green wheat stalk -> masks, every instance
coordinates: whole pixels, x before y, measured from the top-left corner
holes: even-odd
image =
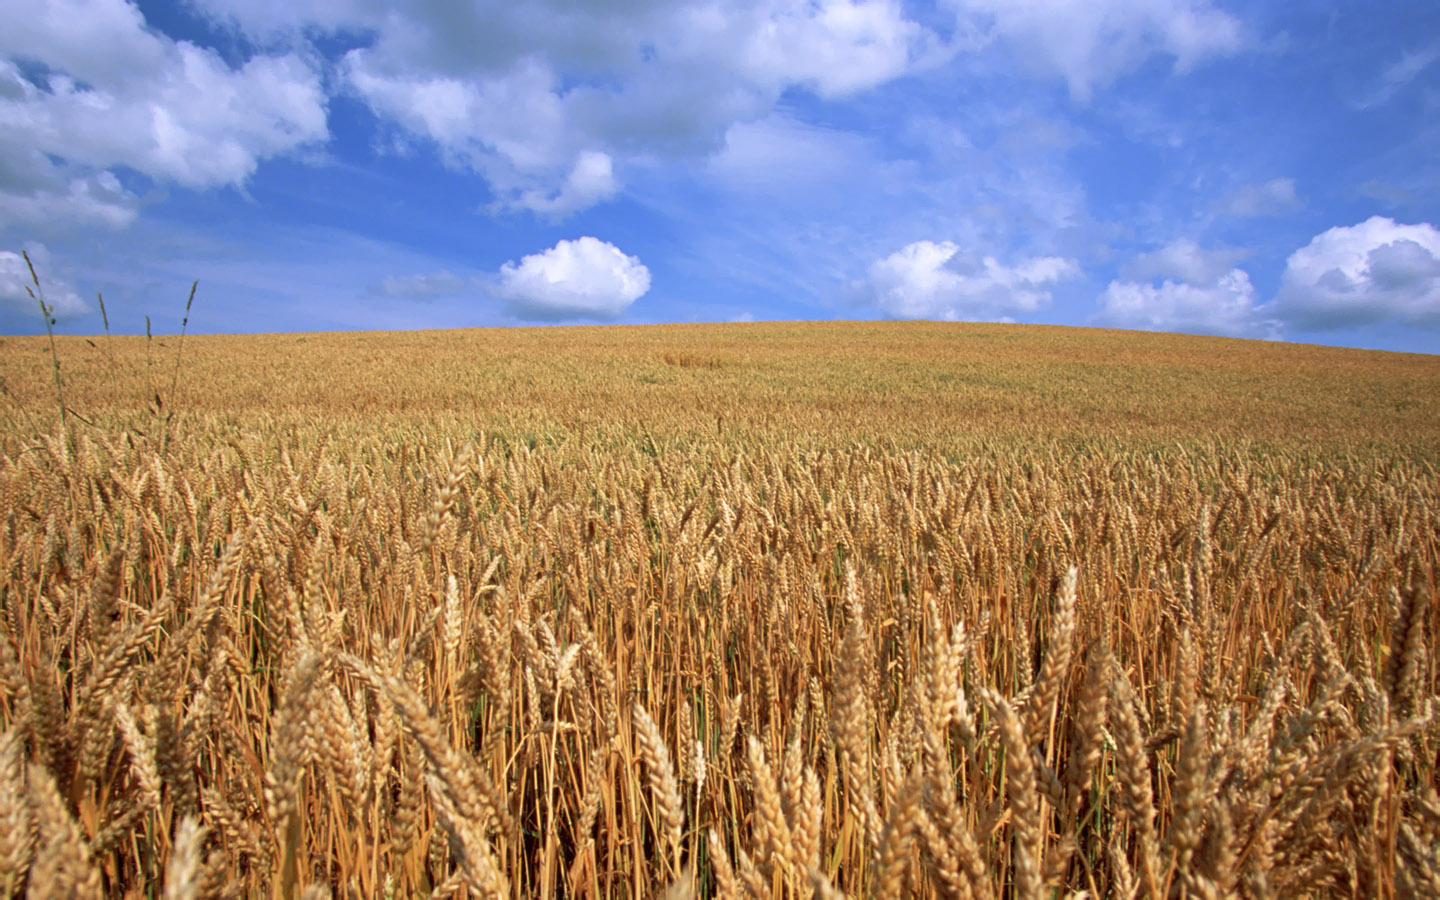
[[[175,398],[178,385],[178,379],[185,335],[188,327],[188,318],[198,284],[198,280],[193,282],[185,308],[185,312],[182,321],[182,329],[177,350],[177,355],[172,379],[171,400],[171,406],[172,410],[176,408]]]
[[[102,316],[102,320],[106,335],[106,348],[109,357],[112,381],[112,385],[117,392],[116,397],[116,403],[118,408],[118,389],[120,380],[118,376],[118,369],[113,348],[113,338],[108,321],[108,314],[103,299],[103,294],[97,290],[97,300]]]
[[[31,275],[35,290],[26,285],[26,292],[38,302],[45,322],[52,356],[53,370],[62,425],[62,429],[67,424],[65,403],[63,393],[63,386],[57,352],[54,339],[53,328],[56,322],[53,313],[55,308],[46,304],[41,286],[35,269],[27,251],[22,250],[22,254]]]
[[[198,284],[198,279],[192,283],[182,320],[182,329],[177,348],[177,354],[172,378],[171,399],[171,416],[177,408],[176,399],[178,387],[178,379],[183,351],[184,338],[188,327],[188,318]],[[168,438],[169,430],[167,426],[162,436],[162,450]]]

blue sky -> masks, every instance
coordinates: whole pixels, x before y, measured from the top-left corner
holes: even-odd
[[[941,0],[932,4],[872,0],[594,0],[398,4],[376,0],[35,1],[0,5],[0,332],[43,331],[19,252],[35,260],[62,333],[99,333],[98,290],[117,332],[177,331],[190,281],[200,281],[190,325],[197,332],[377,329],[550,323],[912,318],[1100,325],[1436,352],[1440,334],[1440,3],[1225,3],[1202,0]]]

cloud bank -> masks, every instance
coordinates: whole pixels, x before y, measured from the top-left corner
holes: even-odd
[[[347,51],[339,67],[342,83],[375,113],[413,139],[433,143],[450,166],[480,173],[492,189],[491,209],[518,209],[558,218],[605,201],[619,191],[619,165],[637,160],[706,156],[721,147],[727,130],[735,123],[758,120],[771,111],[787,91],[801,89],[827,99],[842,98],[886,82],[943,55],[938,35],[908,18],[897,0],[638,3],[619,7],[545,0],[530,3],[469,6],[416,5],[394,9],[385,4],[310,2],[280,5],[239,0],[212,0],[204,5],[258,39],[307,28],[376,33],[374,43]]]

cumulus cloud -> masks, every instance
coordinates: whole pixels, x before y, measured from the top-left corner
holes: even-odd
[[[953,242],[917,241],[871,264],[866,279],[857,286],[861,297],[894,319],[995,320],[1037,310],[1049,303],[1051,296],[1048,285],[1080,275],[1075,262],[1057,257],[1029,258],[1014,266],[1005,266],[993,257],[963,253]]]
[[[1074,98],[1087,100],[1095,88],[1106,86],[1156,53],[1174,57],[1176,70],[1184,71],[1207,58],[1235,53],[1243,46],[1244,36],[1239,20],[1204,0],[996,0],[952,0],[962,23],[974,33],[1010,42],[1028,63],[1054,71],[1066,79]]]
[[[753,80],[808,85],[823,97],[842,96],[889,80],[904,73],[914,58],[928,44],[926,29],[905,18],[898,1],[826,0],[818,3],[778,3],[746,35],[739,60]]]
[[[287,34],[298,41],[311,30],[373,35],[373,41],[347,52],[338,70],[343,84],[378,115],[413,137],[433,143],[450,166],[481,173],[494,192],[493,208],[529,209],[556,218],[603,201],[619,189],[615,171],[630,161],[654,156],[707,155],[719,148],[730,125],[765,117],[787,91],[799,88],[830,99],[869,89],[943,57],[947,50],[937,34],[907,17],[900,0],[757,0],[718,4],[702,0],[579,5],[568,0],[481,4],[402,4],[305,0],[282,4],[261,0],[202,0],[201,6],[262,44]]]
[[[1099,299],[1099,312],[1090,320],[1096,324],[1133,329],[1239,336],[1276,336],[1275,325],[1260,314],[1254,288],[1246,271],[1235,268],[1209,283],[1198,284],[1166,280],[1159,284],[1112,281]]]
[[[382,296],[423,301],[458,294],[466,288],[466,280],[446,270],[433,273],[405,275],[391,275],[384,277],[374,290]]]
[[[612,159],[608,154],[595,151],[583,151],[578,156],[572,169],[562,185],[553,194],[541,189],[531,189],[524,191],[516,198],[500,205],[528,209],[555,219],[561,219],[573,212],[588,208],[614,195],[619,189],[619,184],[614,175]]]
[[[42,244],[31,242],[23,246],[35,268],[44,300],[57,320],[75,318],[91,313],[91,308],[78,294],[73,285],[55,274],[48,249]],[[38,319],[40,315],[39,304],[29,293],[35,289],[29,268],[21,253],[8,250],[0,250],[0,302],[17,311],[33,313]]]
[[[1277,215],[1294,209],[1299,203],[1296,193],[1294,179],[1281,177],[1257,184],[1244,185],[1223,197],[1220,206],[1223,212],[1239,217],[1257,217]]]
[[[1330,228],[1288,257],[1279,294],[1273,306],[1275,313],[1301,330],[1327,330],[1392,321],[1418,327],[1440,327],[1440,231],[1429,223],[1400,224],[1387,217],[1376,216],[1356,225]]]
[[[298,54],[258,55],[233,68],[214,51],[166,37],[147,26],[138,8],[121,0],[43,0],[39,3],[0,6],[0,170],[24,169],[41,174],[39,186],[27,190],[0,186],[0,211],[6,223],[30,221],[40,205],[55,200],[55,212],[79,222],[123,225],[134,217],[134,200],[109,170],[123,166],[153,178],[198,188],[243,182],[260,161],[323,139],[327,135],[325,98],[319,76]]]
[[[1224,335],[1278,337],[1278,324],[1266,315],[1247,272],[1235,266],[1246,251],[1230,248],[1205,249],[1189,238],[1180,238],[1150,253],[1141,254],[1120,266],[1120,279],[1112,281],[1098,299],[1098,310],[1089,320],[1095,324],[1134,329]]]
[[[591,134],[578,122],[575,107],[581,96],[578,88],[563,96],[557,72],[540,58],[528,58],[501,72],[477,72],[462,76],[439,75],[420,66],[388,59],[380,49],[364,48],[349,51],[340,67],[349,84],[376,114],[399,125],[408,134],[432,141],[451,168],[474,170],[486,179],[495,198],[491,210],[526,209],[558,219],[607,199],[619,189],[611,155],[597,146],[606,142],[603,135]]]
[[[637,257],[629,256],[613,245],[590,236],[584,236],[574,240],[561,240],[553,247],[540,253],[525,256],[519,263],[509,262],[502,266],[494,292],[506,302],[512,313],[524,319],[553,320],[576,318],[615,319],[650,288],[650,273]]]
[[[74,165],[50,157],[34,148],[19,146],[12,140],[0,135],[0,225],[19,225],[31,231],[61,231],[73,225],[121,228],[135,220],[140,198],[123,186],[115,175],[109,171]]]

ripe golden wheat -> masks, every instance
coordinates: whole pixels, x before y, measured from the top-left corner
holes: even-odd
[[[713,423],[724,387],[690,419],[672,411],[582,432],[567,416],[604,425],[596,397],[551,387],[548,401],[476,421],[357,396],[354,408],[235,408],[236,396],[265,393],[259,363],[233,357],[232,380],[186,379],[191,410],[173,421],[113,408],[62,428],[37,428],[45,409],[7,369],[20,404],[0,442],[0,896],[329,897],[1440,897],[1440,677],[1436,663],[1440,488],[1432,445],[1302,444],[1157,443],[1149,428],[1081,443],[1031,427],[989,445],[855,440],[884,416],[836,425],[817,400],[785,417],[786,403],[768,400],[764,420]],[[744,360],[700,366],[733,351],[705,344],[644,357],[689,379],[744,378]],[[68,392],[97,406],[136,388],[129,376]],[[594,359],[607,371],[602,340],[560,334]],[[515,430],[527,415],[552,417],[542,440]],[[1185,428],[1186,413],[1155,400],[1154,414]],[[418,395],[449,389],[438,379],[409,382]],[[196,338],[201,369],[218,350]]]

